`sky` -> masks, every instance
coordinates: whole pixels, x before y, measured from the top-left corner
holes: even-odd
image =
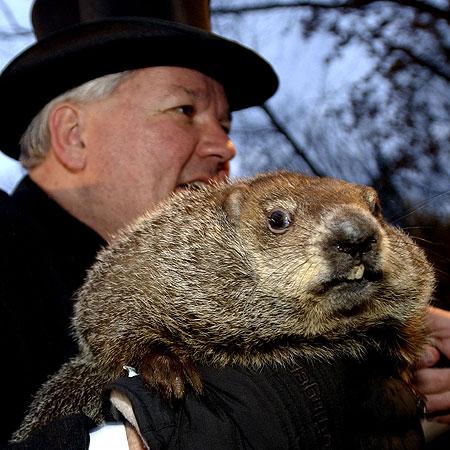
[[[24,172],[16,161],[9,158],[0,152],[0,189],[10,192],[24,174]],[[5,19],[3,4],[7,4],[14,13],[20,26],[30,29],[30,7],[32,0],[5,0],[0,3],[0,30],[9,29],[8,24]],[[8,40],[4,38],[0,40],[0,68],[2,68],[21,51],[33,43],[34,38],[29,36],[21,39]]]

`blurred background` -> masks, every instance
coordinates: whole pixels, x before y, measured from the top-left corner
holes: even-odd
[[[251,47],[272,63],[279,75],[281,84],[278,93],[263,106],[234,114],[232,137],[240,153],[232,165],[233,176],[243,176],[282,168],[320,176],[330,176],[370,185],[377,189],[388,221],[405,229],[425,250],[436,268],[439,281],[435,303],[450,310],[450,0],[399,0],[383,1],[365,0],[279,1],[257,0],[211,0],[213,31]],[[29,19],[32,0],[0,0],[0,68],[34,40]],[[11,191],[23,173],[17,163],[0,154],[0,189]]]

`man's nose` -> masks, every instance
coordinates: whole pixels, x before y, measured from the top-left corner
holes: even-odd
[[[219,123],[211,124],[208,128],[203,130],[197,149],[199,155],[203,157],[216,157],[219,162],[226,162],[232,159],[236,154],[236,149],[232,141],[226,132]]]

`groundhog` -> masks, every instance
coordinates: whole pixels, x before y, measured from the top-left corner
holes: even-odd
[[[371,188],[327,178],[315,178],[293,173],[263,174],[251,179],[180,191],[117,236],[115,240],[101,252],[76,297],[73,326],[79,345],[79,355],[69,362],[40,389],[25,420],[15,436],[18,441],[56,417],[82,411],[98,422],[102,421],[100,396],[105,386],[122,375],[124,366],[133,366],[148,384],[168,398],[183,398],[187,390],[201,394],[202,383],[197,366],[222,367],[232,365],[255,368],[267,365],[286,365],[298,357],[330,359],[340,355],[361,360],[370,351],[380,352],[404,377],[414,365],[427,339],[424,316],[433,288],[433,272],[423,253],[408,236],[383,220],[376,192]]]

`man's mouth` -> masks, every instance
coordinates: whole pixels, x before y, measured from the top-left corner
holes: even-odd
[[[175,191],[176,192],[182,191],[185,190],[198,190],[205,186],[207,186],[212,183],[209,183],[199,180],[180,184],[176,186]]]
[[[228,170],[221,169],[211,175],[207,175],[201,176],[200,174],[199,178],[184,182],[178,184],[175,189],[175,192],[178,192],[186,190],[198,190],[206,186],[209,186],[217,183],[228,182]]]

